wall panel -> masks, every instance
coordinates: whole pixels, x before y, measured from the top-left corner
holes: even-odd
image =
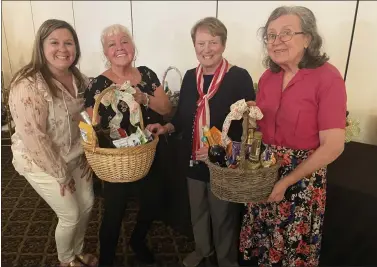
[[[76,28],[80,43],[82,53],[82,57],[80,61],[80,70],[88,76],[97,76],[105,70],[105,63],[106,61],[104,56],[100,39],[102,30],[106,27],[112,24],[121,24],[128,27],[131,32],[131,14],[130,1],[74,1],[73,4]]]
[[[196,67],[197,63],[193,45],[190,34],[191,28],[198,20],[207,16],[216,16],[216,1],[158,1],[154,2],[150,1],[132,1],[133,11],[134,32],[135,40],[138,51],[136,65],[146,65],[156,72],[161,81],[164,71],[171,65],[176,66],[181,72],[183,76],[187,69]],[[179,90],[179,80],[177,75],[170,71],[167,80],[172,90]]]
[[[189,32],[195,22],[204,17],[216,15],[216,1],[131,1],[110,1],[2,1],[2,67],[6,84],[15,72],[30,61],[35,32],[46,19],[53,18],[66,20],[76,28],[82,50],[80,68],[87,76],[97,76],[106,68],[100,40],[101,31],[110,24],[121,23],[133,31],[138,52],[136,65],[146,65],[153,69],[161,79],[164,72],[171,65],[178,67],[184,76],[185,70],[196,67],[197,61]],[[350,41],[356,1],[218,1],[218,16],[228,28],[228,40],[225,56],[234,64],[247,68],[256,83],[265,69],[262,65],[263,51],[261,40],[257,35],[259,29],[265,22],[273,9],[283,4],[294,5],[302,5],[310,8],[316,15],[320,33],[323,37],[325,51],[329,54],[331,62],[344,74]],[[374,50],[377,45],[375,30],[377,26],[377,18],[373,12],[377,9],[377,3],[372,1],[360,1],[359,11],[347,79],[348,107],[352,117],[360,119],[362,132],[357,141],[366,143],[377,144],[377,83],[374,65],[377,60]],[[173,90],[179,89],[178,77],[173,72],[168,75],[169,84]]]
[[[33,18],[36,33],[43,22],[49,19],[57,19],[64,20],[74,26],[73,12],[72,5],[72,1],[30,1],[31,3]]]
[[[233,63],[248,69],[254,80],[257,82],[264,69],[261,63],[264,55],[264,51],[262,47],[262,40],[258,34],[260,27],[264,26],[271,12],[277,7],[283,5],[301,5],[310,8],[314,13],[317,19],[319,31],[323,38],[324,51],[329,54],[330,60],[340,71],[343,75],[345,69],[348,50],[350,39],[355,8],[355,1],[250,1],[219,1],[218,13],[218,17],[225,24],[228,29],[228,45],[225,54]],[[328,19],[331,18],[331,23]]]
[[[10,65],[8,53],[8,49],[6,40],[4,28],[3,23],[2,26],[2,37],[1,41],[2,45],[2,63],[1,61],[2,66],[1,68],[5,87],[8,87],[10,81],[12,76],[11,66]]]
[[[377,54],[375,51],[377,47],[377,18],[376,14],[377,8],[377,2],[373,1],[360,1],[350,60],[348,72],[346,81],[348,97],[348,107],[351,117],[360,119],[361,135],[355,140],[365,143],[373,144],[377,145],[377,79],[376,70]]]
[[[11,65],[13,74],[18,70],[29,62],[31,58],[32,49],[34,40],[34,33],[33,22],[30,3],[29,1],[2,1],[2,20],[5,33],[7,38],[7,42],[10,60]]]

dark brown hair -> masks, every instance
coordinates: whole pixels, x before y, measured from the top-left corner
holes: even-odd
[[[76,51],[76,57],[69,69],[71,70],[73,74],[77,81],[77,87],[80,89],[85,86],[85,82],[83,77],[80,72],[76,66],[81,56],[81,52],[78,39],[77,34],[73,27],[68,23],[64,21],[60,20],[53,19],[49,19],[42,24],[38,30],[34,43],[33,48],[31,61],[25,66],[18,71],[13,77],[11,81],[11,85],[20,81],[25,78],[34,77],[39,72],[41,73],[49,88],[53,96],[57,96],[58,89],[52,80],[53,79],[53,75],[47,66],[47,61],[44,54],[43,47],[44,40],[54,31],[58,29],[66,29],[70,31],[73,37],[75,43]]]

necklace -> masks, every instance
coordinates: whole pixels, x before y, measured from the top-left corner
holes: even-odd
[[[123,83],[128,80],[131,82],[132,85],[132,81],[134,77],[133,73],[131,71],[130,78],[126,77],[128,76],[120,76],[117,74],[111,69],[111,71],[116,77],[118,83]]]

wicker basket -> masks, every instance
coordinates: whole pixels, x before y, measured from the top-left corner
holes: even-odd
[[[93,138],[92,144],[89,144],[83,141],[82,142],[86,157],[93,170],[100,179],[105,181],[117,183],[132,182],[139,180],[147,175],[154,160],[155,153],[157,144],[159,140],[157,135],[151,142],[134,147],[116,148],[103,148],[97,147],[97,138]],[[94,106],[93,113],[92,124],[95,125],[97,124],[98,109],[103,96],[112,90],[117,90],[113,87],[109,87],[99,94]],[[141,110],[140,112],[140,126],[143,131],[144,129],[144,125]]]
[[[167,95],[172,105],[172,109],[170,113],[165,115],[164,116],[164,121],[166,122],[170,122],[174,115],[177,109],[180,93],[179,89],[178,91],[170,91],[166,92]],[[180,83],[179,85],[181,88],[182,82],[182,75],[178,68],[177,68],[173,66],[169,66],[165,71],[162,78],[162,84],[165,91],[165,89],[167,84],[166,77],[167,79],[167,74],[172,70],[173,70],[178,74]]]
[[[272,190],[274,185],[278,179],[278,172],[281,160],[278,159],[276,164],[269,168],[261,168],[254,170],[247,169],[247,162],[245,159],[245,146],[247,137],[248,121],[248,113],[244,113],[243,118],[243,132],[241,141],[240,162],[238,169],[224,168],[212,163],[207,159],[206,162],[210,171],[210,178],[211,192],[219,198],[228,202],[243,203],[257,203],[266,201]]]

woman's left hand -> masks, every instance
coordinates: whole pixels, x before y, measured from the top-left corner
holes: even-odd
[[[276,183],[267,201],[268,202],[279,202],[283,200],[285,193],[288,187],[288,186],[283,178]]]
[[[133,96],[134,98],[137,103],[144,105],[147,103],[147,99],[146,95],[142,92],[141,91],[138,87],[135,88],[136,92],[137,93],[133,94]]]
[[[208,156],[208,147],[203,147],[199,149],[196,152],[196,158],[197,160],[204,161]]]
[[[60,184],[60,192],[61,196],[65,197],[65,192],[68,190],[72,195],[76,190],[75,185],[75,181],[72,177],[67,184]]]

